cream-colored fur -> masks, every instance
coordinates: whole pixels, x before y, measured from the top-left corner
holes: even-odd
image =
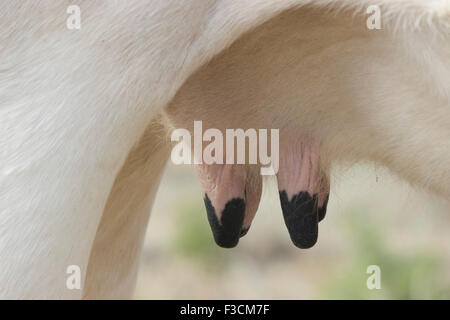
[[[296,127],[320,138],[329,164],[336,159],[370,159],[384,164],[409,180],[445,196],[450,197],[450,83],[449,0],[338,1],[200,0],[181,2],[177,0],[131,1],[77,1],[82,11],[82,29],[74,32],[65,28],[67,2],[61,1],[30,1],[20,2],[3,1],[0,13],[0,190],[0,298],[80,298],[129,297],[133,289],[138,258],[149,210],[167,155],[155,118],[183,85],[168,111],[172,122],[184,123],[194,116],[213,120],[224,105],[219,95],[233,99],[229,105],[229,126],[233,127],[243,112],[256,127],[285,127],[294,132]],[[363,31],[364,7],[377,3],[382,5],[385,31]],[[66,266],[78,264],[82,271],[84,292],[66,289]],[[194,72],[221,51],[222,55],[187,81]],[[277,18],[278,14],[301,6],[295,13]],[[261,37],[268,37],[261,48],[253,47]],[[228,51],[223,50],[253,28]],[[360,18],[349,19],[355,11]]]

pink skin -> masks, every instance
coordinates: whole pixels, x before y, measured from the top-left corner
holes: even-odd
[[[261,195],[262,187],[261,178],[256,185],[247,183],[247,176],[245,167],[243,165],[217,164],[210,165],[202,164],[197,166],[197,170],[204,195],[207,194],[211,201],[215,209],[218,220],[220,221],[222,212],[228,202],[234,198],[240,198],[244,199],[246,204],[244,221],[243,226],[244,230],[249,227],[257,211]]]
[[[328,197],[330,192],[330,185],[328,179],[324,173],[322,173],[321,175],[322,177],[322,181],[321,179],[320,185],[318,199],[318,205],[320,209],[324,204]]]
[[[280,151],[280,166],[277,174],[278,186],[280,191],[285,190],[290,200],[293,196],[301,191],[306,191],[312,196],[315,194],[322,194],[321,189],[323,182],[319,181],[319,177],[326,180],[320,170],[319,157],[318,148],[307,143],[299,142],[287,144]],[[322,205],[325,200],[326,195],[322,199]]]
[[[243,229],[248,229],[250,226],[256,214],[259,204],[261,196],[262,190],[262,182],[260,178],[256,186],[251,184],[247,184],[246,189],[246,205],[244,221],[243,225]]]
[[[245,199],[245,187],[246,173],[245,168],[241,165],[219,164],[208,165],[202,164],[197,166],[197,169],[199,177],[204,194],[207,194],[213,205],[220,221],[222,212],[225,207],[226,203],[232,199],[237,198]]]

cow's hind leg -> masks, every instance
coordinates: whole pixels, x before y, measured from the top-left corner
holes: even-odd
[[[158,121],[154,121],[149,127],[139,142],[130,153],[125,163],[117,177],[110,193],[95,239],[90,256],[83,295],[83,299],[111,299],[130,298],[134,291],[141,249],[150,212],[153,202],[170,150],[169,144],[165,140],[164,126]]]

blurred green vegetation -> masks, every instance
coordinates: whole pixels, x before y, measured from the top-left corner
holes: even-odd
[[[384,240],[384,233],[380,223],[376,222],[373,214],[367,214],[367,210],[356,209],[345,215],[344,225],[342,229],[346,231],[348,240],[351,247],[353,259],[337,267],[334,274],[328,275],[323,285],[319,291],[318,299],[450,299],[450,284],[442,281],[445,277],[444,272],[444,260],[440,256],[429,251],[399,255],[398,252],[392,253]],[[381,289],[369,290],[366,285],[367,279],[372,275],[365,272],[369,265],[378,265],[381,270]]]

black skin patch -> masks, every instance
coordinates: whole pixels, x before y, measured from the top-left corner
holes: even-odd
[[[206,193],[205,195],[204,201],[207,213],[209,223],[211,227],[215,242],[219,246],[225,248],[233,248],[238,244],[244,219],[245,211],[245,201],[241,198],[233,198],[227,202],[221,216],[221,221],[218,220],[215,209]]]
[[[326,214],[328,201],[329,200],[329,196],[328,194],[322,206],[318,210],[318,221],[320,222],[325,218]]]
[[[292,200],[289,202],[286,191],[283,190],[279,193],[284,219],[286,225],[291,239],[295,246],[303,249],[310,248],[317,242],[318,234],[318,218],[317,195],[312,196],[307,192],[300,192],[293,196]]]

